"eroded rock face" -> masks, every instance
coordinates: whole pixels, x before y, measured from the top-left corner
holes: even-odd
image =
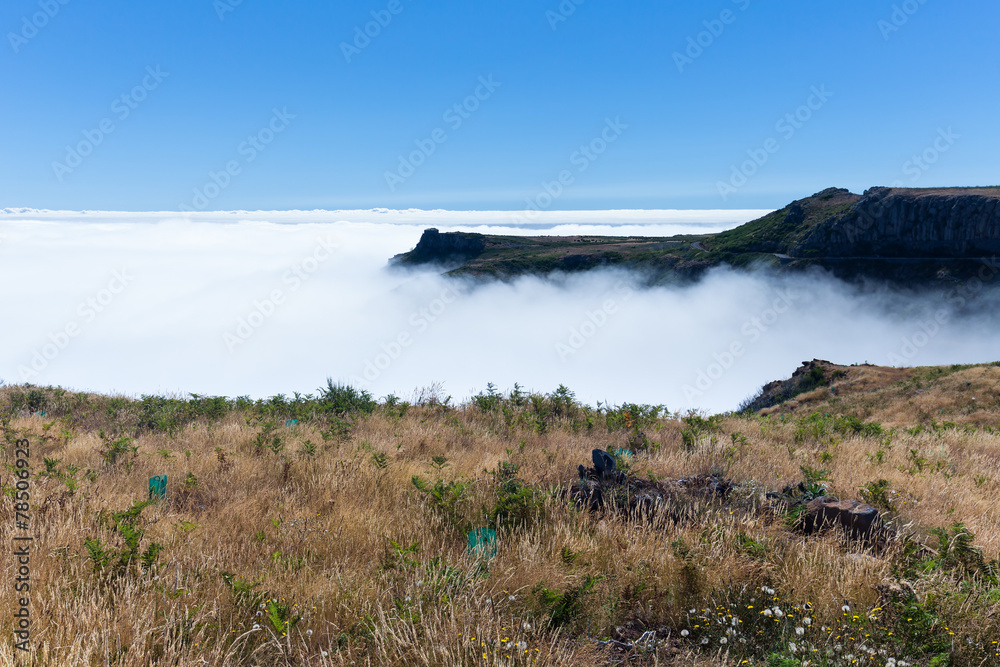
[[[438,263],[461,262],[475,257],[482,253],[486,246],[485,236],[479,234],[459,232],[443,233],[434,228],[426,229],[414,250],[394,258],[395,260],[413,264],[426,263]]]
[[[862,198],[843,214],[818,224],[790,253],[797,257],[836,257],[937,258],[988,257],[1000,253],[1000,197],[995,189],[918,190],[878,187],[867,190]]]
[[[883,523],[879,512],[875,507],[856,500],[847,500],[841,501],[829,496],[823,496],[814,499],[806,504],[806,514],[804,518],[803,529],[808,533],[813,533],[830,526],[839,526],[849,531],[854,538],[874,537],[883,530]]]

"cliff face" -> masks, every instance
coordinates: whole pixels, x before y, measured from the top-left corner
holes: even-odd
[[[991,257],[1000,252],[1000,188],[972,188],[929,190],[880,188],[871,188],[845,213],[832,217],[813,226],[801,241],[789,247],[788,254],[798,257],[966,258]]]
[[[464,233],[459,232],[442,234],[435,228],[426,229],[417,245],[411,252],[395,256],[392,261],[401,264],[424,264],[429,263],[440,264],[459,263],[467,261],[476,257],[486,249],[486,239],[482,234]]]

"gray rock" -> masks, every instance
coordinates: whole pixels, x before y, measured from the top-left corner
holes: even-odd
[[[822,496],[807,503],[803,527],[807,533],[817,532],[828,526],[840,526],[849,531],[854,538],[873,537],[884,529],[880,514],[877,508],[857,500],[850,500],[840,501],[830,496]]]

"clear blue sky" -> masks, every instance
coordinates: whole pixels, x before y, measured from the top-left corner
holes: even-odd
[[[914,186],[998,184],[997,72],[1000,71],[1000,9],[995,0],[847,0],[846,2],[507,0],[505,2],[356,0],[353,3],[178,0],[166,2],[7,0],[0,7],[0,207],[177,211],[182,204],[210,209],[417,208],[520,209],[566,170],[569,178],[547,208],[768,208],[833,185],[858,190],[895,181]],[[768,161],[724,199],[718,190],[753,150]],[[363,47],[346,55],[342,46],[373,20],[372,12],[391,20]],[[398,158],[417,149],[416,140],[431,140],[435,149],[410,176]],[[478,91],[485,99],[458,126],[446,111]],[[282,130],[260,152],[245,142],[273,122]],[[616,140],[592,160],[575,152],[603,134]],[[787,114],[812,101],[801,127],[776,125]],[[210,172],[227,185],[196,202],[194,191],[211,184]],[[91,149],[70,172],[67,145]],[[679,65],[690,38],[707,46]],[[145,83],[141,101],[119,99]],[[909,160],[926,151],[934,164],[917,164]],[[822,103],[811,87],[823,87],[833,95]],[[407,173],[390,188],[385,172]],[[274,109],[285,110],[295,118],[273,119]],[[231,161],[238,173],[228,178],[221,173]],[[606,118],[628,127],[606,131]],[[490,93],[479,77],[501,84]],[[160,82],[146,68],[168,74]],[[114,131],[98,139],[102,123]]]

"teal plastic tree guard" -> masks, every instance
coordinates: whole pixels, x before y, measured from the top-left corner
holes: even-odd
[[[162,500],[166,500],[167,488],[167,475],[160,475],[149,478],[149,499]]]
[[[616,455],[623,458],[631,458],[634,454],[633,452],[627,449],[622,448],[618,448],[614,451]]]
[[[468,534],[469,551],[473,554],[486,559],[491,559],[496,556],[497,550],[497,534],[495,529],[485,528],[471,530]]]
[[[288,419],[290,420],[286,420],[286,428],[290,428],[298,425],[299,421],[298,419]]]

